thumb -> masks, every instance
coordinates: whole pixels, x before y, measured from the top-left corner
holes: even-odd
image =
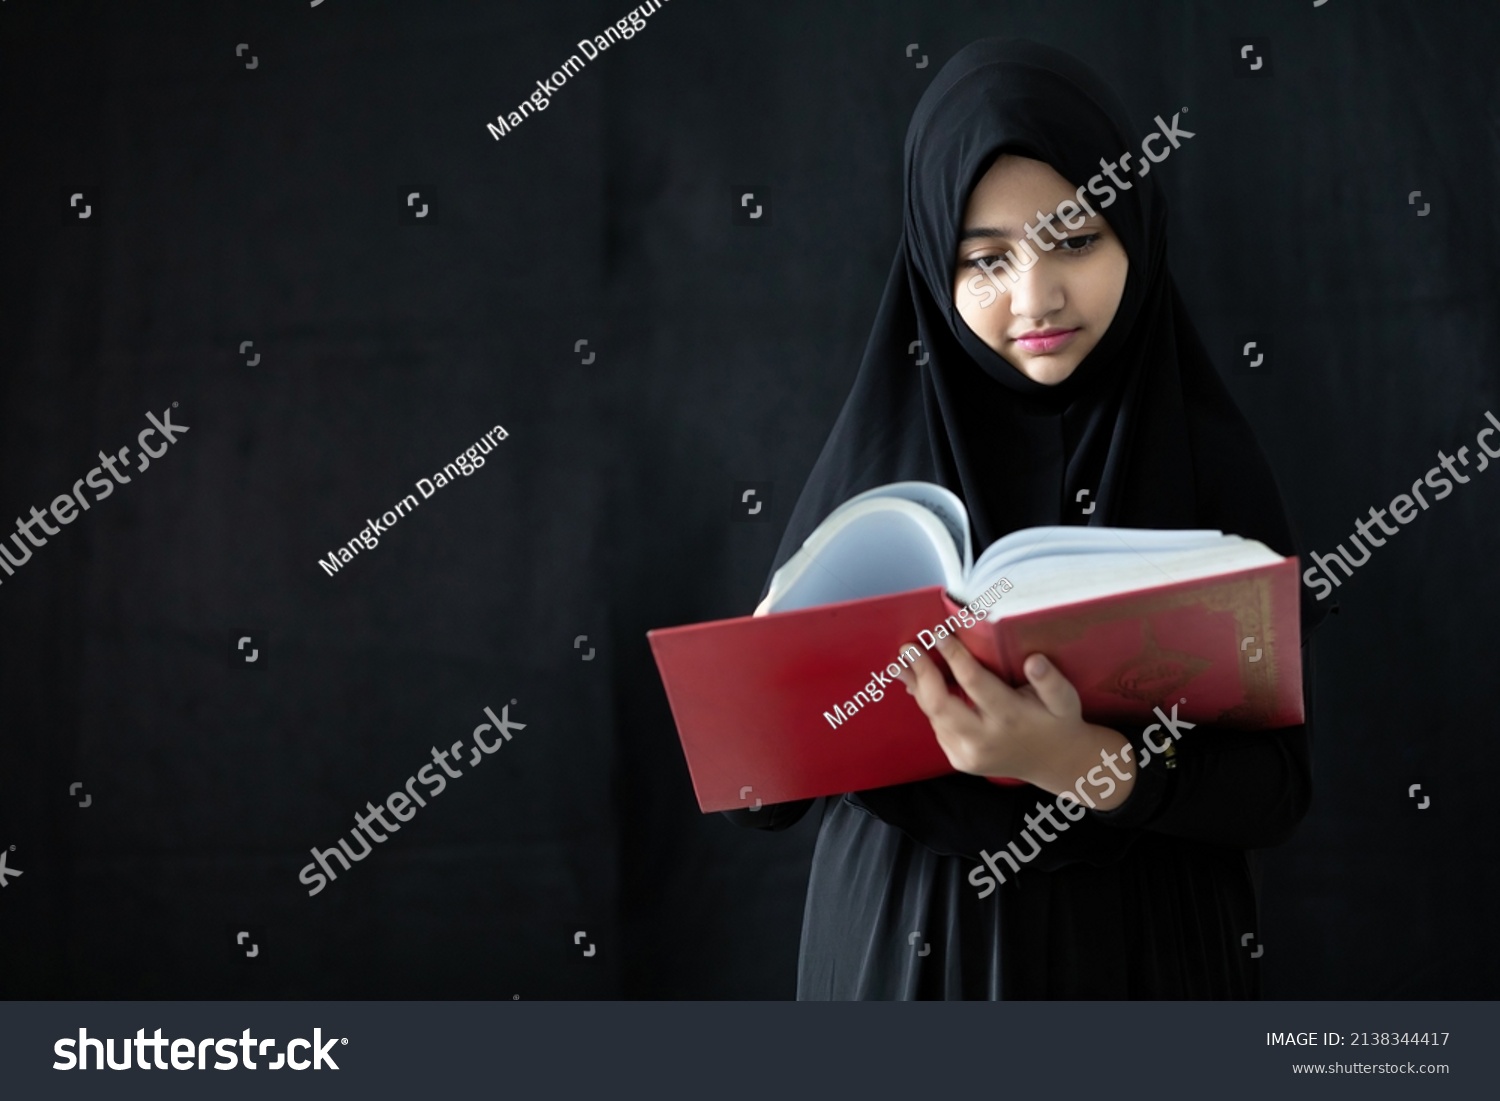
[[[1049,661],[1041,654],[1031,654],[1024,664],[1024,673],[1040,701],[1052,715],[1067,718],[1075,718],[1081,716],[1081,705],[1079,697],[1071,682]]]

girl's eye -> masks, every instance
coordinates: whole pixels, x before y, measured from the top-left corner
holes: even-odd
[[[1060,252],[1072,255],[1082,255],[1090,252],[1103,235],[1099,233],[1064,238],[1054,244]],[[1004,259],[1001,255],[973,256],[962,261],[961,267],[979,270],[981,262],[993,267]]]
[[[1059,242],[1057,246],[1063,251],[1074,254],[1080,254],[1088,252],[1103,235],[1097,233],[1078,237],[1068,237]]]

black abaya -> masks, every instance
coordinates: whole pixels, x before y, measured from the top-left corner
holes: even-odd
[[[1130,259],[1126,286],[1110,328],[1069,378],[1051,387],[1025,378],[967,328],[952,302],[952,274],[967,195],[1003,151],[1043,160],[1078,187],[1140,142],[1117,98],[1083,64],[1061,52],[1024,41],[991,39],[967,46],[937,74],[915,112],[906,143],[906,197],[903,235],[858,378],[788,524],[775,564],[780,567],[833,508],[865,488],[915,478],[944,484],[966,501],[978,550],[1014,529],[1050,524],[1217,529],[1259,540],[1284,555],[1297,547],[1268,463],[1191,327],[1166,266],[1166,204],[1154,176],[1133,175],[1104,214]],[[1221,998],[1258,996],[1257,909],[1251,851],[1284,841],[1307,809],[1311,788],[1309,728],[1248,732],[1197,725],[1176,744],[1176,757],[1136,768],[1131,796],[1112,812],[1093,811],[1046,843],[985,899],[969,877],[984,852],[1034,843],[1022,819],[1056,798],[1030,785],[1003,787],[963,774],[825,799],[806,904],[798,980],[798,998]],[[773,830],[793,824],[814,804],[812,800],[727,814],[739,824]],[[1303,594],[1304,683],[1312,681],[1304,639],[1325,612]],[[1142,729],[1118,727],[1141,757]],[[927,359],[916,363],[906,351],[913,338],[922,340]],[[1086,488],[1096,506],[1087,516],[1074,503]]]

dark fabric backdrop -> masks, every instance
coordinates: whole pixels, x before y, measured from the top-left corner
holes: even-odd
[[[0,849],[20,875],[0,889],[0,997],[789,998],[816,816],[779,836],[739,830],[697,810],[644,631],[751,610],[790,508],[852,380],[899,233],[901,143],[914,102],[944,58],[981,35],[1022,34],[1076,53],[1116,86],[1144,136],[1158,113],[1196,134],[1161,167],[1171,204],[1171,263],[1195,321],[1263,443],[1308,545],[1324,552],[1497,414],[1497,32],[1494,4],[1105,2],[790,4],[672,0],[497,143],[484,127],[626,10],[626,3],[59,3],[13,0],[0,9],[0,372],[0,516],[42,508],[176,401],[186,436],[0,581]],[[1478,474],[1391,539],[1338,595],[1340,610],[1318,634],[1316,802],[1294,841],[1266,856],[1263,938],[1267,994],[1288,997],[1495,997],[1500,989],[1494,811],[1500,474]],[[507,701],[527,728],[314,898],[296,873],[425,762]],[[477,474],[441,490],[333,578],[316,563],[497,423],[512,433]],[[770,500],[753,522],[732,518],[740,482]],[[735,224],[746,184],[769,211],[760,225]],[[432,221],[401,225],[401,197],[417,189]],[[88,187],[98,206],[89,221],[69,217],[68,195]],[[231,658],[248,629],[264,655],[254,669]],[[1238,354],[1248,338],[1270,352],[1254,372]],[[1269,64],[1244,76],[1243,41]]]

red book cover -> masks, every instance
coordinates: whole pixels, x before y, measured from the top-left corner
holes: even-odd
[[[701,809],[706,813],[888,786],[953,772],[918,705],[888,671],[905,641],[926,639],[960,609],[938,585],[934,587],[793,611],[649,631],[648,638],[665,686]],[[1075,685],[1089,722],[1146,724],[1157,704],[1191,722],[1245,729],[1275,729],[1303,722],[1297,559],[982,621],[956,632],[973,654],[1010,684],[1022,684],[1021,664],[1030,653],[1044,652]]]

